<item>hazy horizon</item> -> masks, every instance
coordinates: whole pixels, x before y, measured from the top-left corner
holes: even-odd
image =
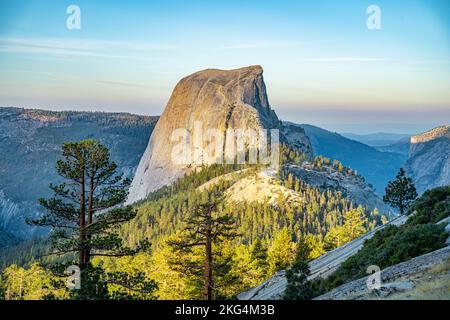
[[[297,121],[291,119],[283,118],[279,120],[300,124],[306,124],[316,126],[329,131],[342,134],[351,133],[360,135],[384,133],[391,134],[400,134],[413,135],[425,132],[437,127],[448,124],[448,122],[443,122],[423,124],[411,123],[407,124],[401,123],[373,123],[369,124],[359,123],[342,123],[338,124],[322,123],[308,122],[301,119]],[[118,113],[129,113],[144,116],[160,116],[160,114],[151,114],[135,113],[124,110],[120,111],[98,110],[70,108],[65,109],[57,108],[47,108],[22,106],[4,105],[0,105],[0,108],[6,108],[10,107],[27,109],[51,111],[61,112],[65,111],[82,112],[95,112]]]

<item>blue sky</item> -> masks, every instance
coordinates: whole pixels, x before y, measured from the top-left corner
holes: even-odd
[[[0,0],[0,105],[8,105],[59,110],[88,110],[121,111],[153,115],[161,113],[177,81],[190,73],[207,68],[226,69],[258,64],[263,66],[271,105],[282,119],[320,125],[332,130],[364,132],[386,131],[415,133],[439,124],[450,123],[450,2],[446,0],[432,0],[276,1],[106,1]],[[66,29],[67,7],[73,3],[81,8],[81,30]],[[366,8],[373,3],[381,8],[381,30],[368,30]]]

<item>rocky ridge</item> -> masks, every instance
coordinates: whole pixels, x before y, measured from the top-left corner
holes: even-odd
[[[300,165],[288,165],[287,167],[288,171],[311,186],[317,187],[322,191],[330,189],[342,192],[346,198],[350,199],[353,203],[364,206],[372,210],[376,208],[382,213],[388,214],[388,216],[393,214],[391,210],[374,191],[372,187],[366,183],[363,177],[357,174],[348,174],[340,172],[330,166],[324,168],[324,171],[315,170],[312,165],[307,162]]]
[[[305,160],[312,161],[314,153],[312,145],[310,140],[304,129],[298,125],[293,123],[284,121],[281,128],[281,132],[285,142],[291,147],[305,155]]]
[[[450,125],[446,125],[431,130],[422,134],[411,137],[409,156],[404,168],[408,174],[414,181],[418,192],[422,193],[427,190],[436,187],[450,184]]]
[[[444,126],[437,127],[430,130],[424,133],[410,137],[410,143],[413,144],[417,145],[418,144],[427,142],[441,137],[445,137],[450,138],[450,125],[442,125]],[[412,153],[414,150],[414,148],[412,148]]]

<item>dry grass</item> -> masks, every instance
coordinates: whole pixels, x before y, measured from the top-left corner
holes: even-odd
[[[394,300],[450,300],[450,258],[447,261],[437,264],[430,269],[420,274],[416,274],[413,280],[416,284],[412,290],[405,292],[393,294],[387,299]]]

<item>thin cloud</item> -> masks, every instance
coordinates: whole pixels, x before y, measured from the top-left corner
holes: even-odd
[[[96,80],[95,82],[103,84],[112,85],[123,86],[132,87],[136,87],[147,88],[151,86],[149,85],[139,83],[127,82],[119,81],[101,80]]]
[[[437,59],[435,60],[394,60],[382,58],[362,57],[333,57],[331,58],[312,58],[298,59],[297,62],[315,62],[319,63],[336,62],[344,62],[342,63],[349,62],[392,62],[402,63],[425,64],[449,64],[450,60],[441,60]]]
[[[320,63],[333,62],[384,62],[389,61],[388,59],[378,58],[374,58],[354,57],[335,57],[331,58],[314,58],[300,59],[297,61],[302,62],[316,62]]]
[[[256,43],[249,43],[235,44],[222,46],[214,48],[212,49],[217,50],[231,50],[250,49],[263,49],[274,48],[291,47],[297,45],[296,43],[288,42],[258,42]]]
[[[450,60],[420,60],[416,61],[405,61],[408,62],[413,62],[419,64],[449,64],[450,62]]]
[[[177,47],[173,45],[161,44],[156,44],[140,41],[113,41],[103,40],[81,39],[49,38],[0,38],[0,52],[11,53],[17,53],[40,54],[60,56],[71,56],[109,58],[144,59],[150,58],[150,54],[156,51],[165,50],[171,50]]]

